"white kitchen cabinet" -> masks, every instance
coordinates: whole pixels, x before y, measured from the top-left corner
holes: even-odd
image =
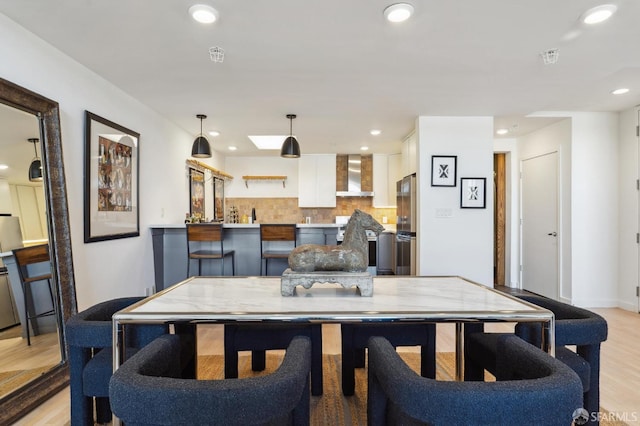
[[[417,172],[417,144],[415,132],[413,132],[406,137],[402,144],[402,165],[403,177]]]
[[[42,186],[14,185],[10,185],[11,195],[13,202],[13,215],[19,217],[22,234],[24,240],[42,240],[48,238],[47,232],[46,209],[44,199],[44,192]]]
[[[372,203],[373,207],[380,208],[391,208],[396,207],[396,182],[404,176],[401,168],[402,154],[393,154],[389,155],[383,154],[373,154],[373,183],[374,195]]]
[[[0,179],[0,214],[12,214],[12,203],[8,180],[4,179]]]
[[[298,203],[299,207],[336,207],[336,154],[307,154],[298,158]]]
[[[401,153],[389,155],[388,160],[388,191],[390,204],[395,207],[397,203],[397,190],[396,183],[404,177],[401,167],[402,155],[401,157]]]

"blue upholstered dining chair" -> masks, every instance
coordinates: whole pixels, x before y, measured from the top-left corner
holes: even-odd
[[[180,379],[177,366],[179,362],[180,336],[167,335],[160,337],[123,363],[111,378],[109,389],[111,404],[114,414],[128,425],[302,425],[309,425],[310,404],[309,385],[311,343],[307,337],[299,336],[292,340],[278,369],[269,375],[239,379],[205,380]]]
[[[394,347],[421,345],[421,373],[423,377],[435,378],[436,364],[435,356],[436,332],[436,325],[427,323],[342,323],[341,328],[342,368],[342,391],[345,396],[353,396],[355,389],[355,368],[365,366],[366,360],[365,349],[371,336],[384,336]]]
[[[570,426],[576,410],[582,407],[582,390],[579,377],[571,369],[543,351],[515,336],[506,334],[498,340],[497,382],[471,382],[439,381],[419,376],[406,364],[387,340],[381,337],[371,337],[369,344],[368,394],[367,409],[368,424],[373,426],[392,424],[414,425],[419,424],[446,425],[501,425],[524,424],[552,426],[557,425]]]
[[[224,344],[225,378],[238,378],[238,351],[251,351],[252,371],[261,371],[265,369],[266,363],[266,350],[279,349],[285,349],[296,335],[307,336],[311,341],[311,394],[315,396],[322,395],[323,391],[322,328],[321,324],[293,323],[283,324],[243,323],[228,323],[224,325]]]
[[[112,351],[112,314],[143,299],[142,297],[127,297],[102,302],[72,316],[66,323],[66,331],[68,347],[70,374],[71,412],[71,426],[94,425],[94,415],[93,406],[95,397],[96,417],[97,423],[106,423],[112,420],[108,397],[108,383],[113,370]],[[129,355],[155,338],[168,332],[168,325],[139,325],[126,327],[126,354]],[[183,355],[183,374],[195,374],[195,365],[192,348],[185,345]]]
[[[600,343],[606,340],[608,331],[606,320],[596,313],[542,296],[524,294],[517,297],[540,306],[553,312],[555,319],[555,350],[556,358],[572,368],[580,377],[583,388],[583,404],[588,413],[597,413],[599,409]],[[485,369],[491,373],[495,372],[496,344],[499,333],[476,333],[472,328],[469,332],[465,330],[465,380],[483,380]],[[542,326],[538,323],[517,323],[515,330],[516,335],[538,347],[542,345]],[[589,416],[589,424],[599,424],[597,416]],[[567,347],[575,345],[575,351]]]

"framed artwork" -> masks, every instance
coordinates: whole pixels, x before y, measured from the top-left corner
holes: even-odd
[[[456,178],[457,156],[432,156],[432,167],[431,186],[438,187],[456,187]]]
[[[139,143],[140,134],[85,110],[85,159],[84,182],[85,189],[84,200],[84,243],[139,236]]]
[[[460,208],[486,208],[486,178],[461,178],[461,201]]]
[[[204,172],[189,167],[190,195],[190,215],[203,219],[205,218],[205,203]]]
[[[213,180],[214,213],[213,218],[214,221],[224,221],[224,180],[215,176]]]

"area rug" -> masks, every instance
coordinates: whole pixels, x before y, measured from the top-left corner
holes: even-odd
[[[356,369],[355,395],[348,397],[343,397],[341,389],[341,355],[324,355],[323,357],[323,396],[311,396],[311,425],[325,425],[329,426],[342,425],[362,426],[366,425],[367,382],[366,369]],[[203,379],[220,379],[224,377],[223,355],[198,356],[198,378]],[[250,355],[240,355],[238,367],[239,377],[253,377],[267,374],[275,370],[281,362],[282,355],[272,354],[267,354],[266,363],[266,369],[262,372],[252,372],[251,367]],[[452,380],[455,376],[455,357],[453,353],[444,353],[438,352],[436,359],[436,379],[441,380]],[[400,352],[401,356],[414,371],[419,371],[420,359],[419,353],[411,352]],[[600,421],[602,426],[613,426],[626,425],[622,422]]]

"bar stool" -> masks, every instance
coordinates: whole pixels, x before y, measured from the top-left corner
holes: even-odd
[[[265,275],[268,275],[268,263],[269,259],[287,259],[292,250],[296,247],[296,224],[260,224],[261,257],[265,262]],[[290,243],[286,248],[280,243],[276,248],[275,242],[288,242]]]
[[[42,317],[56,315],[57,307],[51,287],[51,280],[49,248],[48,244],[45,244],[12,250],[17,265],[23,293],[25,324],[28,345],[30,346],[30,328],[33,327],[35,333],[37,333],[37,323],[32,321]],[[32,292],[34,284],[39,282],[45,282],[50,296],[51,304],[52,308],[41,313],[36,312],[36,304]],[[49,265],[48,272],[31,275],[29,266],[47,262]]]
[[[235,250],[224,250],[224,232],[222,224],[214,223],[205,223],[201,224],[186,224],[187,236],[188,264],[187,278],[190,276],[190,266],[192,260],[198,260],[198,275],[201,275],[201,261],[204,259],[220,259],[222,263],[222,275],[224,275],[224,260],[226,256],[231,256],[232,266],[232,275],[235,275]],[[192,251],[192,243],[199,246]]]

